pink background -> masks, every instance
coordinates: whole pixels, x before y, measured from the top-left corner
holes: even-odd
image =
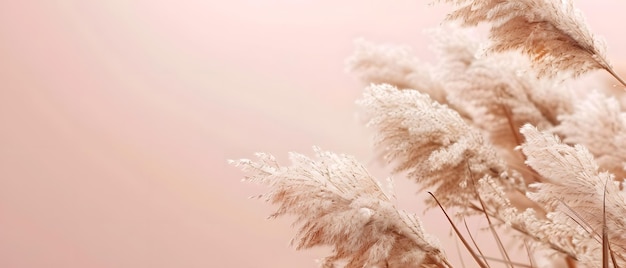
[[[344,71],[344,59],[352,52],[352,40],[360,36],[375,42],[410,44],[421,58],[432,59],[423,30],[437,25],[447,10],[445,6],[429,7],[426,1],[392,1],[358,0],[340,1],[278,0],[180,1],[148,0],[70,1],[25,0],[0,3],[0,267],[314,267],[323,250],[296,252],[287,246],[292,233],[289,220],[265,221],[272,208],[247,196],[262,192],[264,188],[240,182],[242,172],[226,164],[226,159],[251,158],[254,151],[270,151],[283,161],[288,150],[311,154],[311,146],[354,155],[372,167],[380,178],[389,176],[371,161],[369,134],[355,119],[355,101],[363,87]],[[593,30],[608,40],[610,57],[616,63],[626,55],[622,28],[626,3],[610,1],[581,1],[579,7],[586,13]],[[457,256],[440,213],[428,213],[424,218],[426,229],[440,235],[453,260]],[[422,215],[415,185],[398,180],[400,205]]]

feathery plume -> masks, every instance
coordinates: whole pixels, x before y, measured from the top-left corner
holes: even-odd
[[[564,144],[553,134],[539,131],[529,124],[520,129],[527,141],[520,148],[528,158],[526,163],[548,180],[543,183],[534,184],[535,191],[527,193],[529,197],[535,201],[544,205],[550,211],[554,211],[547,216],[552,220],[575,225],[589,234],[589,238],[576,241],[577,259],[586,266],[601,263],[602,238],[600,234],[605,224],[612,249],[620,248],[615,254],[621,267],[626,265],[626,257],[623,253],[626,248],[626,236],[623,232],[626,225],[623,215],[626,215],[626,204],[620,194],[617,185],[613,183],[611,174],[607,172],[599,172],[598,167],[591,153],[582,145],[571,146]],[[606,211],[606,222],[598,215],[602,211]]]
[[[580,144],[585,146],[594,156],[596,161],[602,169],[606,170],[617,176],[616,179],[623,180],[626,176],[626,172],[624,168],[626,164],[626,113],[623,112],[618,101],[614,98],[606,97],[597,92],[593,92],[588,95],[586,99],[580,102],[576,106],[574,113],[567,115],[562,115],[559,119],[563,122],[551,130],[562,136],[564,142],[571,144]]]
[[[560,253],[566,256],[575,257],[577,246],[575,241],[579,241],[588,238],[587,234],[572,226],[551,220],[545,217],[543,210],[535,204],[535,208],[528,206],[522,206],[513,202],[519,201],[510,198],[511,195],[506,193],[505,190],[498,181],[488,175],[478,180],[477,191],[484,203],[491,204],[486,209],[486,213],[501,222],[493,225],[496,226],[503,224],[518,232],[513,234],[521,239],[520,241],[528,240],[536,249],[548,249],[554,252]]]
[[[490,140],[496,147],[501,156],[506,158],[508,167],[521,173],[528,182],[538,181],[535,174],[525,166],[523,156],[515,149],[522,141],[518,130],[523,124],[530,123],[536,125],[543,129],[552,127],[550,119],[545,117],[528,95],[533,84],[533,79],[521,75],[515,72],[510,66],[516,66],[513,55],[490,55],[476,60],[463,72],[458,72],[450,74],[445,84],[448,94],[449,102],[456,107],[463,107],[474,125],[486,132]]]
[[[475,26],[482,23],[490,24],[490,42],[486,46],[466,35],[466,30],[446,24],[435,31],[435,49],[440,61],[431,66],[414,57],[409,48],[373,44],[358,39],[356,52],[347,62],[348,68],[366,83],[371,83],[358,103],[363,107],[365,120],[375,132],[375,146],[381,158],[394,168],[393,173],[402,173],[436,198],[427,201],[428,205],[455,209],[459,216],[484,215],[501,252],[502,260],[474,252],[466,239],[461,238],[478,266],[489,267],[491,261],[499,261],[509,267],[525,266],[510,258],[495,228],[511,228],[527,248],[531,267],[589,267],[626,267],[626,202],[614,177],[622,181],[626,175],[626,114],[615,99],[592,93],[583,102],[562,81],[577,77],[592,70],[603,69],[626,86],[606,59],[602,42],[590,33],[580,13],[569,0],[439,0],[459,6],[447,19],[461,22],[462,26]],[[424,231],[417,217],[394,207],[392,193],[387,193],[355,158],[316,149],[314,158],[292,153],[290,166],[279,165],[271,154],[257,154],[258,161],[242,160],[231,162],[247,172],[246,180],[267,185],[271,189],[260,197],[279,208],[270,216],[295,215],[298,231],[291,242],[298,249],[329,245],[334,252],[323,261],[322,267],[451,267],[437,242]],[[453,228],[461,236],[453,221],[444,210]],[[532,256],[542,256],[538,263]],[[479,244],[472,238],[475,248]]]
[[[464,73],[479,57],[482,53],[480,41],[474,38],[474,32],[468,28],[464,28],[452,23],[447,23],[427,31],[432,40],[432,44],[430,47],[435,53],[439,61],[433,72],[438,81],[445,81],[446,78],[460,73]]]
[[[434,193],[444,206],[466,207],[467,200],[474,200],[475,193],[468,183],[472,176],[479,178],[487,174],[496,177],[505,176],[506,167],[495,151],[478,130],[467,124],[457,112],[430,99],[428,95],[412,90],[400,90],[390,85],[372,85],[366,89],[364,96],[358,103],[364,108],[369,127],[373,127],[376,132],[375,145],[388,163],[395,165],[395,172],[409,171],[408,176],[418,182],[422,188],[436,187]]]
[[[354,54],[347,59],[347,69],[352,72],[365,84],[388,84],[393,85],[400,89],[414,89],[429,95],[434,99],[442,103],[446,102],[445,92],[438,81],[434,79],[431,74],[432,67],[416,58],[408,47],[403,46],[381,45],[377,45],[366,41],[362,39],[359,39],[355,41],[356,48]]]
[[[429,31],[434,41],[433,48],[438,55],[439,63],[432,69],[433,76],[436,80],[441,82],[446,94],[448,105],[461,113],[465,117],[472,118],[476,111],[468,111],[477,109],[479,113],[486,109],[469,103],[480,101],[481,96],[475,91],[493,91],[487,102],[496,100],[494,96],[498,99],[505,99],[518,98],[517,104],[509,110],[513,113],[523,105],[528,104],[524,110],[533,109],[540,113],[549,123],[554,125],[558,123],[557,116],[572,111],[572,96],[565,86],[559,85],[548,79],[539,79],[527,71],[533,69],[528,58],[514,52],[492,54],[484,52],[480,45],[480,41],[473,37],[474,32],[466,28],[461,28],[453,24],[445,24]],[[485,118],[471,120],[479,127]],[[497,105],[499,113],[502,113],[502,107],[506,102],[501,101]],[[514,88],[513,92],[502,94],[502,90],[509,91]]]
[[[379,183],[352,156],[338,155],[315,148],[316,158],[312,159],[303,155],[292,153],[290,157],[292,165],[287,167],[279,165],[273,156],[266,154],[257,154],[258,162],[245,159],[231,162],[249,174],[245,180],[261,183],[269,186],[271,190],[262,196],[269,202],[278,206],[277,211],[271,216],[294,215],[300,228],[292,242],[298,250],[325,245],[332,247],[334,254],[324,260],[324,267],[331,267],[346,262],[345,268],[378,267],[450,267],[435,240],[422,229],[420,221],[412,214],[396,209],[386,193],[382,191]]]
[[[449,15],[448,20],[460,20],[464,25],[474,26],[480,23],[491,23],[490,38],[493,42],[490,47],[491,51],[499,52],[517,50],[529,56],[540,76],[555,76],[564,71],[569,71],[575,76],[596,69],[604,69],[626,86],[625,82],[614,72],[612,67],[606,59],[603,43],[591,34],[581,13],[575,8],[570,0],[445,0],[462,6]]]

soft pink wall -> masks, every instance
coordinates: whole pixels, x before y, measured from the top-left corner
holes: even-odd
[[[343,61],[351,52],[353,38],[362,37],[379,42],[412,44],[419,56],[430,59],[422,29],[437,25],[446,8],[428,6],[424,0],[377,1],[373,0],[326,1],[292,0],[168,1],[163,0],[141,1],[47,1],[25,0],[0,3],[0,267],[315,267],[313,259],[321,256],[319,251],[295,253],[287,246],[292,233],[287,220],[264,221],[271,208],[247,196],[261,192],[263,188],[239,182],[243,174],[225,163],[229,158],[251,157],[255,151],[269,151],[284,160],[287,151],[311,152],[311,146],[357,155],[366,164],[371,158],[368,134],[355,119],[354,101],[362,87],[344,70]],[[614,57],[624,57],[621,24],[626,5],[615,0],[580,3],[595,31],[606,36]],[[421,215],[413,185],[408,182],[400,194],[401,202]],[[443,219],[437,214],[426,217],[426,228],[446,237],[448,229],[436,230],[436,223]]]

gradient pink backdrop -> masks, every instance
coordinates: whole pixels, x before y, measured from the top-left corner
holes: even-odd
[[[240,182],[242,172],[226,164],[226,159],[251,157],[254,151],[270,151],[283,161],[288,151],[311,152],[311,145],[356,156],[367,164],[372,160],[368,132],[356,121],[354,102],[363,87],[344,71],[344,59],[352,52],[352,40],[361,37],[374,41],[413,45],[418,56],[432,60],[422,29],[438,25],[447,8],[427,6],[427,1],[412,0],[384,1],[367,0],[331,1],[289,0],[171,1],[47,1],[28,0],[0,2],[0,267],[314,267],[323,250],[296,253],[287,245],[292,234],[288,220],[265,221],[272,207],[246,197],[261,192],[264,188]],[[624,58],[623,20],[624,2],[606,1],[580,2],[595,33],[606,36],[612,60]],[[398,181],[401,206],[422,214],[414,184]],[[447,228],[437,229],[443,219],[438,213],[428,213],[424,219],[427,229],[443,236],[442,243],[456,256]],[[370,163],[380,178],[389,175]]]

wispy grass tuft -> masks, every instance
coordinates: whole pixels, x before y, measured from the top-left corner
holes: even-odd
[[[626,113],[622,103],[612,96],[603,95],[604,81],[598,81],[599,92],[593,91],[577,83],[580,75],[596,70],[605,70],[626,86],[607,60],[603,43],[591,33],[581,14],[569,0],[441,0],[455,7],[439,29],[432,31],[438,60],[432,63],[418,60],[407,46],[377,45],[359,39],[355,53],[346,64],[367,86],[358,103],[365,123],[374,133],[373,147],[381,162],[391,167],[393,175],[416,182],[416,188],[431,195],[423,209],[440,208],[447,222],[473,260],[469,267],[565,267],[572,268],[595,267],[609,268],[626,267],[626,205],[623,181],[626,176]],[[290,165],[281,165],[269,154],[257,153],[257,160],[230,161],[247,173],[246,181],[264,184],[270,189],[259,197],[278,207],[272,218],[284,215],[294,216],[297,229],[292,245],[298,250],[327,245],[334,251],[322,261],[322,267],[453,267],[438,241],[426,232],[418,218],[413,214],[396,208],[394,192],[386,191],[356,158],[314,148],[315,157],[292,153]],[[497,249],[495,254],[473,238],[489,232]],[[482,231],[471,233],[465,220],[470,217],[485,219]],[[481,24],[488,25],[489,35],[482,39],[467,29]],[[464,224],[468,239],[459,230],[460,219]],[[446,209],[454,209],[456,217],[451,217]],[[461,26],[452,26],[451,21],[459,21]]]

